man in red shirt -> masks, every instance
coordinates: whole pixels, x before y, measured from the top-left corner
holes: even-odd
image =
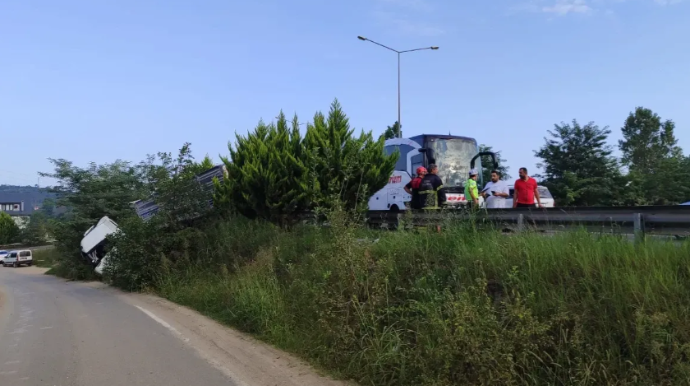
[[[540,209],[542,207],[536,181],[536,180],[527,175],[527,169],[523,167],[519,169],[519,178],[514,185],[514,189],[513,208],[520,207],[535,207],[534,201],[536,196],[537,203]]]

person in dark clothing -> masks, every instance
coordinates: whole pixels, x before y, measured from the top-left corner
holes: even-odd
[[[438,166],[432,163],[429,167],[429,173],[422,180],[419,191],[420,199],[424,209],[439,209],[440,205],[446,202],[446,196],[443,190],[443,183],[440,177],[437,175],[438,171]]]
[[[411,209],[421,209],[423,205],[420,199],[419,189],[422,181],[424,177],[427,173],[427,169],[421,166],[416,169],[417,176],[408,183],[404,188],[407,193],[412,195],[412,198],[410,202]]]

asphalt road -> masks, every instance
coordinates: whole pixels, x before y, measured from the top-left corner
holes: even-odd
[[[212,365],[175,334],[175,330],[140,308],[128,303],[112,291],[100,290],[81,284],[69,283],[50,276],[29,273],[33,268],[0,268],[0,385],[14,386],[29,385],[72,386],[94,386],[99,385],[116,386],[237,385],[221,371]]]

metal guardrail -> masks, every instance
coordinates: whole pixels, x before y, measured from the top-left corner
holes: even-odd
[[[650,234],[683,237],[690,237],[690,206],[643,206],[641,207],[575,207],[547,208],[483,209],[475,211],[456,209],[444,209],[429,211],[405,211],[396,213],[388,211],[371,211],[367,213],[367,219],[370,225],[385,228],[396,227],[403,221],[415,225],[438,225],[451,221],[473,220],[477,222],[490,223],[500,228],[515,231],[530,229],[544,231],[556,231],[583,227],[589,230],[611,233],[624,233],[640,235]]]

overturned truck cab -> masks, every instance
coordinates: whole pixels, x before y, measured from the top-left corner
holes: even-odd
[[[81,241],[81,252],[83,256],[89,260],[91,264],[95,266],[95,270],[98,274],[102,274],[105,265],[107,260],[107,255],[105,251],[107,236],[116,232],[119,230],[118,225],[108,217],[106,216],[100,219],[96,225],[91,227],[84,233],[84,237]]]

